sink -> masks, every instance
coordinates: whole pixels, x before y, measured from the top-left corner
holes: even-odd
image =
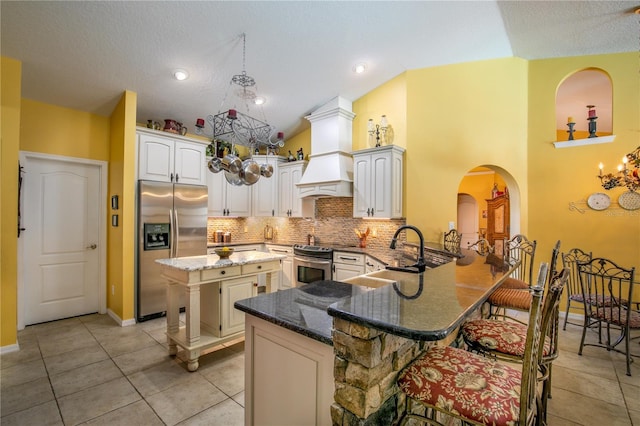
[[[383,278],[373,277],[369,275],[362,275],[347,279],[341,282],[362,286],[372,288],[378,288],[391,284],[396,281]]]

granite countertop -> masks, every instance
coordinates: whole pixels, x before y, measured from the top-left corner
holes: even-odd
[[[367,288],[335,281],[318,281],[303,286],[261,295],[235,302],[234,307],[239,310],[301,334],[329,345],[333,345],[332,338],[333,318],[327,314],[327,307],[337,301],[367,292]]]
[[[227,259],[222,259],[218,256],[214,254],[197,256],[161,259],[157,259],[156,262],[169,267],[189,272],[210,269],[224,268],[232,266],[258,263],[273,260],[280,260],[287,256],[256,251],[242,252],[234,253]]]
[[[261,295],[236,302],[235,307],[240,310],[331,345],[332,316],[396,335],[416,340],[440,340],[446,337],[458,327],[466,317],[482,304],[511,271],[510,267],[503,264],[502,259],[492,255],[484,257],[474,252],[466,252],[462,262],[452,262],[419,274],[414,274],[384,270],[366,276],[381,274],[383,278],[397,281],[396,285],[390,284],[375,288],[333,281],[320,281],[296,288]]]

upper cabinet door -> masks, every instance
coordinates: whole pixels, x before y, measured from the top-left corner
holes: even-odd
[[[167,182],[173,182],[174,160],[174,150],[175,144],[172,140],[153,135],[139,134],[139,179]]]
[[[175,147],[174,178],[177,183],[200,185],[206,185],[206,177],[205,173],[206,169],[206,145],[180,141],[175,141]]]
[[[354,165],[354,208],[353,213],[354,217],[371,218],[403,218],[402,202],[403,182],[402,176],[403,170],[403,157],[404,149],[393,145],[367,149],[353,153]]]
[[[197,185],[206,185],[206,145],[202,143],[179,140],[172,137],[138,131],[138,148],[139,152],[138,165],[138,175],[139,179]]]

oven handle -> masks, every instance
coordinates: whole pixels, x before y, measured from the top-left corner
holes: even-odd
[[[303,258],[295,256],[294,259],[295,262],[306,265],[312,264],[321,265],[331,265],[332,261],[330,260],[311,258],[313,259],[307,258]]]

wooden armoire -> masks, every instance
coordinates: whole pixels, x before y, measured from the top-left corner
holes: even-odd
[[[490,245],[494,247],[494,251],[496,255],[502,255],[504,247],[504,239],[510,237],[510,216],[509,199],[508,194],[504,194],[491,199],[487,199],[487,236],[486,238]]]

